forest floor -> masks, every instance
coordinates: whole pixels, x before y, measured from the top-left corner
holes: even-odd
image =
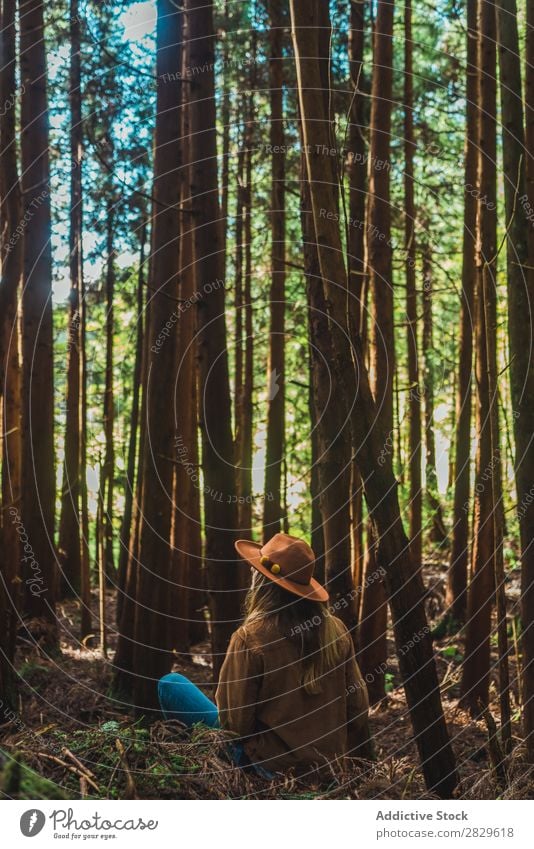
[[[191,733],[175,722],[157,722],[147,727],[133,720],[126,706],[110,696],[115,627],[109,622],[109,651],[106,659],[99,650],[81,644],[77,638],[79,615],[76,602],[68,602],[58,605],[62,653],[51,658],[28,640],[19,639],[18,668],[20,679],[20,706],[17,718],[0,711],[0,768],[4,765],[0,798],[213,798],[351,798],[412,799],[429,797],[425,790],[395,656],[392,633],[389,633],[388,696],[371,710],[371,725],[378,761],[350,760],[345,771],[332,767],[332,779],[320,785],[305,779],[288,777],[267,782],[251,771],[231,767],[225,755],[225,733],[196,727]],[[534,769],[523,762],[520,734],[514,634],[512,630],[510,663],[514,743],[514,751],[500,777],[492,768],[485,720],[474,720],[457,705],[462,650],[461,634],[438,639],[434,642],[442,690],[443,704],[457,759],[460,782],[456,792],[457,798],[534,798]],[[444,608],[445,566],[437,562],[425,565],[429,586],[427,608],[433,627],[437,624]],[[195,653],[175,666],[213,696],[205,646],[199,646]],[[518,582],[512,573],[507,590],[512,620],[519,592]],[[498,718],[496,672],[492,677],[490,710]],[[105,609],[114,611],[114,599],[110,592]]]

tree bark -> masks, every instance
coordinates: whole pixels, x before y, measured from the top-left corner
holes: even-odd
[[[256,74],[254,61],[251,66],[249,80],[250,90],[244,99],[245,124],[242,145],[238,155],[238,187],[237,192],[238,214],[237,239],[238,237],[236,272],[236,295],[238,306],[236,310],[236,328],[237,332],[236,353],[235,418],[236,422],[235,441],[238,506],[238,526],[240,535],[247,538],[252,537],[252,513],[253,413],[253,397],[254,381],[253,354],[252,271],[252,154],[254,142],[254,94]],[[252,56],[256,57],[256,36],[252,33]]]
[[[194,631],[201,631],[202,608],[204,600],[201,588],[202,563],[200,502],[198,478],[198,428],[196,378],[196,330],[195,311],[191,306],[194,301],[195,284],[192,257],[192,232],[190,218],[184,217],[180,242],[180,267],[178,340],[175,377],[176,397],[181,400],[176,409],[176,451],[178,462],[175,467],[173,506],[173,600],[172,609],[174,618],[171,622],[171,644],[175,650],[188,653]],[[190,187],[191,145],[187,91],[183,91],[181,116],[182,124],[182,166],[180,174],[181,208],[183,213],[190,208]],[[188,51],[187,22],[184,21],[184,46],[182,65],[185,69],[189,63]],[[226,219],[227,188],[223,185],[223,219]],[[180,462],[185,445],[189,451]],[[194,481],[191,474],[192,468],[196,476]]]
[[[431,520],[430,537],[432,541],[438,545],[443,545],[447,538],[447,532],[445,527],[437,480],[434,423],[434,392],[435,382],[433,328],[433,272],[431,246],[427,241],[422,247],[423,283],[423,323],[422,346],[424,369],[423,377],[424,387],[425,459],[425,494],[432,516]]]
[[[115,412],[114,407],[114,376],[113,371],[114,341],[115,253],[114,246],[115,212],[113,199],[109,199],[107,210],[106,237],[106,353],[104,403],[104,420],[105,450],[102,471],[102,490],[103,500],[102,523],[104,562],[104,572],[107,584],[115,584],[115,573],[113,544],[114,482],[115,462],[114,429]]]
[[[395,338],[394,334],[390,186],[389,174],[392,94],[393,31],[394,3],[378,3],[373,48],[373,71],[371,96],[369,189],[367,242],[369,286],[372,297],[371,329],[369,350],[371,386],[377,407],[381,428],[386,435],[382,455],[391,454],[393,442],[393,381],[395,370]],[[359,632],[359,660],[364,674],[370,677],[369,690],[371,702],[379,701],[385,694],[387,609],[385,588],[382,581],[369,579],[375,572],[375,543],[370,532],[367,537],[367,565],[362,602],[362,615]],[[386,167],[378,167],[379,163],[386,163]]]
[[[401,672],[427,786],[443,797],[450,795],[457,782],[454,758],[441,706],[439,688],[423,601],[424,592],[419,570],[412,563],[407,539],[403,529],[391,459],[387,457],[381,467],[377,461],[386,436],[376,416],[377,410],[371,391],[359,340],[349,340],[346,304],[348,288],[339,228],[334,214],[336,205],[332,183],[324,178],[324,158],[317,151],[329,146],[329,126],[323,98],[316,96],[322,88],[318,41],[318,9],[313,5],[290,0],[292,32],[296,61],[300,111],[307,170],[311,193],[314,226],[323,286],[331,324],[335,368],[341,390],[350,404],[352,435],[359,467],[364,481],[367,503],[378,541],[377,558],[385,573],[385,581],[391,605]]]
[[[186,6],[188,20],[191,67],[203,68],[203,72],[191,80],[191,130],[195,143],[191,193],[193,210],[195,278],[196,292],[202,295],[197,303],[199,374],[201,408],[202,458],[205,492],[206,561],[211,608],[212,639],[214,674],[217,678],[231,634],[241,619],[242,590],[234,545],[237,523],[236,486],[232,432],[226,333],[224,314],[223,245],[218,198],[216,124],[213,60],[214,52],[213,3],[188,0]]]
[[[0,289],[0,397],[3,401],[1,426],[2,436],[2,510],[0,580],[0,697],[6,708],[16,708],[16,683],[13,668],[20,596],[19,586],[21,557],[21,545],[17,519],[20,519],[21,479],[21,382],[19,348],[20,344],[19,312],[18,305],[21,294],[22,266],[22,241],[16,237],[16,230],[21,220],[21,195],[17,161],[15,110],[3,108],[0,120],[0,206],[2,225],[0,236],[0,250],[2,277]],[[12,0],[3,0],[0,7],[0,101],[5,104],[16,90],[16,3]]]
[[[61,574],[61,592],[63,596],[78,596],[81,590],[81,538],[80,491],[80,376],[80,345],[81,341],[80,324],[80,297],[82,270],[82,180],[83,136],[81,101],[81,39],[78,0],[70,0],[70,80],[69,84],[71,181],[70,186],[69,261],[70,288],[69,299],[68,350],[65,433],[65,446],[58,549]]]
[[[413,121],[413,52],[412,29],[412,0],[405,0],[404,41],[404,148],[405,170],[404,176],[405,256],[407,348],[409,397],[409,511],[410,543],[414,561],[422,567],[422,492],[421,469],[422,456],[421,447],[422,436],[421,427],[421,395],[419,383],[418,350],[418,311],[416,279],[416,238],[415,234],[416,212],[414,193],[414,158],[416,150]]]
[[[132,377],[132,396],[125,485],[123,518],[121,523],[117,581],[117,622],[120,621],[125,591],[130,547],[135,480],[135,470],[137,453],[139,422],[143,345],[145,330],[145,247],[147,231],[146,222],[142,223],[140,237],[140,252],[137,282],[137,321],[135,355]]]
[[[181,162],[180,132],[181,74],[182,13],[171,0],[157,0],[157,107],[154,149],[154,175],[149,282],[150,300],[149,336],[150,346],[147,352],[146,399],[146,436],[143,447],[143,484],[139,536],[139,559],[137,571],[133,663],[134,679],[133,696],[137,714],[158,710],[157,681],[170,667],[169,622],[173,614],[170,608],[171,564],[172,552],[171,537],[174,431],[173,406],[168,397],[167,377],[175,371],[176,341],[176,321],[172,321],[178,293],[180,215],[177,191],[177,183]],[[170,320],[169,336],[161,333]],[[188,403],[189,399],[179,399],[179,402]]]
[[[49,132],[46,59],[42,0],[29,0],[20,11],[21,127],[21,162],[24,233],[22,348],[23,356],[22,392],[23,398],[22,422],[23,448],[22,522],[33,552],[33,559],[25,564],[25,580],[37,579],[37,584],[26,583],[25,608],[27,615],[43,622],[43,644],[57,646],[55,606],[57,591],[56,553],[54,543],[55,484],[52,282]]]
[[[349,169],[349,207],[352,224],[348,228],[348,258],[350,289],[354,296],[351,300],[351,314],[356,332],[360,332],[363,318],[363,294],[365,274],[365,229],[367,184],[366,142],[364,132],[366,128],[366,100],[364,94],[364,80],[365,6],[364,0],[356,0],[350,4],[349,63],[351,90],[348,161]]]
[[[276,533],[280,532],[283,507],[281,496],[281,478],[285,436],[285,246],[285,164],[283,98],[283,51],[284,17],[282,0],[269,0],[268,6],[270,19],[269,36],[269,73],[271,168],[271,270],[269,350],[267,370],[267,423],[263,527],[263,541],[267,541]]]
[[[145,453],[147,422],[147,379],[151,340],[149,335],[151,299],[147,296],[146,304],[141,372],[141,388],[138,466],[135,484],[135,494],[133,502],[131,530],[124,593],[116,618],[118,632],[117,647],[113,663],[114,669],[113,688],[117,697],[122,698],[129,704],[132,698],[134,678],[133,671],[135,632],[136,589],[140,563],[140,540],[141,510],[143,495],[144,468],[142,459]]]
[[[301,218],[303,232],[308,304],[308,316],[311,358],[312,401],[316,423],[317,455],[316,461],[324,550],[325,577],[330,595],[330,603],[356,640],[356,597],[353,591],[351,562],[349,498],[350,464],[350,433],[347,426],[346,407],[338,398],[334,401],[335,388],[330,365],[333,357],[331,334],[328,325],[328,315],[315,242],[310,191],[306,173],[306,164],[304,160],[301,181]]]
[[[348,134],[349,140],[348,164],[349,168],[349,208],[351,223],[348,228],[348,260],[350,289],[352,294],[350,315],[355,333],[361,333],[364,321],[366,276],[365,267],[365,231],[367,188],[367,171],[365,131],[366,127],[366,100],[364,92],[364,52],[366,28],[364,0],[355,0],[350,4],[349,65],[351,88],[350,119]],[[363,501],[361,481],[357,464],[353,461],[351,471],[351,527],[353,584],[360,587],[363,580]],[[356,603],[356,619],[358,612]]]
[[[467,596],[467,581],[470,481],[470,475],[473,339],[475,278],[476,274],[476,248],[475,239],[477,202],[475,194],[471,189],[476,186],[477,176],[478,115],[477,106],[478,71],[477,62],[477,0],[468,0],[467,4],[466,67],[466,120],[464,166],[464,182],[465,188],[463,232],[460,328],[458,378],[456,400],[456,432],[454,466],[454,497],[451,553],[447,587],[447,601],[449,617],[456,623],[463,623],[465,619]]]
[[[517,12],[515,0],[498,0],[498,31],[504,179],[507,239],[508,326],[510,358],[510,376],[515,442],[514,464],[517,494],[521,552],[521,583],[523,726],[529,760],[534,761],[534,505],[532,482],[534,478],[534,437],[532,417],[534,406],[534,360],[532,354],[532,338],[534,323],[534,228],[526,216],[534,209],[534,164],[532,154],[534,144],[534,1],[527,1],[526,88],[526,133],[524,129],[519,41],[517,27]]]
[[[494,2],[479,0],[479,66],[481,70],[478,97],[480,125],[477,194],[479,199],[477,217],[479,254],[478,258],[476,324],[475,337],[477,396],[477,443],[473,557],[471,582],[469,586],[464,660],[461,683],[461,703],[475,715],[480,714],[480,704],[487,706],[489,698],[491,616],[495,586],[495,559],[497,555],[495,541],[501,532],[494,527],[499,518],[499,508],[493,501],[494,486],[500,491],[500,453],[498,442],[492,447],[492,390],[490,375],[497,375],[495,340],[496,309],[495,298],[488,299],[496,272],[497,235],[496,172],[496,19]]]

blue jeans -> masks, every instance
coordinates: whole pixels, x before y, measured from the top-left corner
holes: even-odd
[[[195,723],[202,723],[211,728],[220,728],[217,706],[192,682],[186,677],[178,673],[169,673],[161,678],[158,683],[158,694],[161,710],[166,720],[179,720],[188,727],[192,727]],[[229,746],[229,753],[234,763],[240,767],[250,764],[241,743],[237,742]]]
[[[211,728],[219,728],[218,708],[194,683],[186,677],[178,673],[169,673],[160,679],[158,683],[158,695],[161,709],[166,719],[178,720],[189,727],[200,722]]]

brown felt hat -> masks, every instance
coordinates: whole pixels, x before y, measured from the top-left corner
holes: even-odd
[[[283,533],[278,533],[263,546],[252,541],[242,540],[235,541],[235,547],[240,556],[246,560],[258,571],[288,591],[298,596],[316,601],[325,602],[329,597],[328,591],[313,578],[315,555],[312,549],[305,541]]]

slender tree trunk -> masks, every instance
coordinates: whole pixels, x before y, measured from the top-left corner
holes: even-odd
[[[412,29],[412,0],[406,0],[404,10],[405,19],[404,58],[404,146],[405,168],[404,183],[405,245],[406,313],[409,398],[409,505],[410,542],[414,562],[422,566],[422,534],[421,427],[421,396],[419,382],[418,353],[418,331],[417,320],[418,312],[416,278],[416,240],[415,233],[416,213],[414,193],[414,157],[416,149],[414,136],[413,115],[413,52]]]
[[[230,88],[228,76],[229,56],[230,14],[228,0],[224,0],[224,13],[222,39],[223,87],[221,116],[222,126],[222,140],[221,197],[221,212],[223,224],[224,254],[224,266],[226,275],[226,264],[228,217],[229,188],[230,172],[230,130],[231,126],[230,115]]]
[[[13,666],[20,599],[19,582],[20,578],[21,546],[19,530],[21,489],[21,407],[20,338],[18,301],[21,295],[22,265],[22,241],[15,235],[21,219],[21,196],[18,172],[15,121],[15,110],[3,108],[0,120],[0,208],[2,223],[0,246],[2,279],[0,285],[0,397],[3,401],[1,426],[2,436],[2,512],[0,577],[0,697],[6,709],[16,707],[16,688]],[[16,3],[12,0],[2,0],[0,8],[0,101],[5,104],[16,90]]]
[[[183,483],[180,496],[177,488],[176,506],[182,517],[181,532],[186,555],[185,577],[187,585],[187,615],[188,619],[187,636],[188,646],[206,638],[204,611],[206,604],[205,579],[202,554],[200,501],[200,488],[188,478]],[[193,307],[181,316],[179,332],[180,371],[179,396],[191,399],[190,405],[183,405],[178,423],[185,444],[191,446],[190,460],[197,472],[199,467],[198,442],[198,407],[196,355],[196,315]],[[189,220],[182,233],[181,248],[181,296],[186,302],[194,292],[195,282],[194,278],[192,232]],[[183,192],[189,197],[190,183],[187,170],[184,174]],[[187,143],[184,147],[184,157],[188,147]]]
[[[373,73],[371,99],[368,228],[368,256],[369,284],[372,297],[372,317],[370,347],[370,367],[371,385],[379,413],[381,428],[385,434],[384,453],[391,453],[393,442],[393,381],[395,370],[395,348],[393,302],[393,287],[389,167],[376,167],[374,163],[390,161],[392,89],[393,33],[394,3],[383,2],[378,4],[373,50]],[[385,687],[387,610],[385,589],[381,580],[370,580],[376,572],[375,561],[375,544],[370,532],[367,538],[368,547],[359,637],[360,651],[359,658],[363,673],[371,678],[368,688],[371,702],[376,702],[385,695]]]
[[[114,341],[115,256],[114,245],[115,211],[113,207],[113,200],[110,200],[107,211],[106,242],[106,347],[104,413],[105,452],[102,473],[103,511],[102,515],[103,549],[105,559],[104,568],[107,584],[115,583],[115,574],[113,545],[114,481],[115,459],[114,436],[114,377],[113,373]]]
[[[495,584],[495,559],[498,554],[494,543],[503,530],[494,527],[499,520],[499,508],[493,501],[494,491],[500,491],[500,453],[498,442],[492,447],[492,389],[490,375],[496,375],[495,331],[496,315],[495,297],[489,298],[496,272],[497,217],[496,192],[496,21],[495,3],[479,0],[479,66],[481,70],[478,97],[480,121],[478,176],[478,241],[479,245],[475,342],[477,394],[477,444],[473,557],[471,582],[469,586],[464,660],[461,683],[461,702],[475,714],[480,713],[480,704],[487,706],[489,697],[491,615]]]
[[[70,278],[66,407],[65,434],[65,450],[59,533],[59,561],[61,569],[61,593],[65,596],[79,595],[81,588],[81,542],[80,483],[80,297],[82,270],[82,175],[83,135],[81,101],[81,39],[78,0],[70,0],[70,40],[71,44],[69,98],[71,127],[70,133],[71,181],[69,244],[69,266]]]
[[[192,198],[194,233],[195,287],[203,295],[197,303],[202,443],[202,458],[205,492],[206,559],[211,608],[212,638],[214,673],[217,678],[231,635],[241,617],[240,570],[236,569],[236,556],[234,545],[237,523],[236,495],[226,334],[224,315],[223,246],[217,183],[216,121],[213,64],[214,47],[213,4],[204,0],[187,0],[190,53],[190,64],[207,70],[191,80],[191,130],[195,141],[195,154],[192,169]]]
[[[482,270],[482,287],[489,405],[487,426],[490,432],[490,445],[493,468],[491,478],[493,546],[494,574],[497,615],[497,635],[499,658],[499,687],[501,722],[501,733],[504,751],[511,752],[511,722],[505,582],[503,551],[504,515],[502,485],[502,466],[500,440],[497,356],[497,297],[495,252],[484,257],[484,264]],[[487,189],[493,192],[487,196],[490,206],[490,213],[482,227],[481,243],[485,243],[484,227],[491,228],[491,236],[487,239],[490,249],[496,249],[496,227],[497,223],[496,206],[497,195],[496,166],[496,145],[492,152],[494,169],[491,182]],[[484,181],[480,185],[484,189]]]
[[[124,595],[117,616],[118,640],[113,664],[114,668],[113,688],[118,698],[124,698],[129,704],[133,691],[133,656],[135,641],[135,625],[136,591],[140,561],[140,540],[141,508],[143,496],[143,458],[145,453],[147,422],[147,379],[151,340],[149,336],[151,299],[147,296],[146,303],[141,373],[141,387],[138,465],[135,485],[128,559]]]
[[[424,369],[423,379],[424,385],[425,457],[425,484],[426,496],[432,515],[430,537],[433,542],[439,545],[443,545],[448,537],[444,522],[442,508],[439,496],[436,467],[435,439],[434,428],[434,398],[435,372],[433,362],[434,351],[433,334],[433,273],[431,247],[429,243],[422,245],[423,285],[423,327],[422,342]]]
[[[313,387],[313,352],[310,343],[309,364],[309,403],[311,434],[311,451],[312,463],[310,473],[310,480],[311,546],[315,555],[315,562],[314,575],[320,583],[325,584],[324,535],[320,505],[320,495],[321,491],[318,466],[319,458],[319,442],[317,432],[317,420],[314,402]],[[306,236],[303,227],[303,237],[305,241],[304,252],[307,279],[313,274],[306,260]],[[308,296],[308,314],[311,315]],[[307,284],[307,293],[309,290],[309,284]],[[308,336],[312,338],[310,330]]]
[[[472,386],[474,298],[476,267],[476,247],[475,240],[477,200],[472,189],[476,186],[477,176],[478,115],[477,108],[478,70],[477,65],[477,0],[467,0],[466,129],[465,133],[464,178],[465,185],[462,260],[462,278],[458,378],[456,400],[456,430],[454,472],[454,500],[451,554],[447,590],[447,602],[450,618],[457,623],[464,623],[466,613],[469,516]]]
[[[457,782],[454,758],[442,710],[430,636],[424,609],[424,591],[420,573],[411,559],[408,541],[403,529],[391,459],[387,455],[382,466],[377,461],[387,436],[376,417],[377,410],[370,388],[359,338],[351,346],[346,309],[348,287],[339,227],[335,217],[326,214],[335,211],[336,204],[332,181],[325,180],[324,158],[317,152],[330,144],[328,120],[323,99],[316,94],[324,88],[321,78],[317,7],[291,0],[291,19],[297,71],[300,112],[308,178],[310,186],[315,234],[320,268],[331,324],[335,368],[341,390],[352,406],[350,419],[357,460],[364,483],[368,507],[378,541],[377,559],[385,574],[385,582],[391,606],[400,667],[427,786],[443,797],[450,795]]]
[[[44,623],[43,644],[57,645],[55,603],[57,592],[56,554],[54,544],[55,483],[52,282],[50,184],[49,157],[49,132],[46,59],[42,0],[29,0],[20,10],[21,129],[21,162],[24,232],[23,305],[22,345],[23,357],[22,391],[23,397],[22,423],[23,447],[22,522],[33,552],[33,559],[25,563],[25,580],[31,579],[26,585],[25,610],[30,617],[38,618]]]
[[[361,478],[357,464],[352,461],[351,468],[351,537],[352,561],[352,584],[361,591],[363,580],[364,556],[363,533],[363,491]],[[356,619],[358,619],[359,598],[358,596],[356,607]]]
[[[264,499],[263,538],[265,542],[281,529],[281,518],[283,511],[281,496],[281,477],[285,430],[285,338],[284,334],[285,314],[285,168],[283,100],[283,49],[284,17],[282,0],[268,0],[270,18],[269,41],[270,46],[269,67],[271,170],[271,275],[269,353],[267,369],[267,426]]]
[[[361,331],[363,290],[365,274],[365,228],[367,185],[366,143],[365,139],[366,119],[363,68],[365,33],[365,0],[356,0],[350,4],[349,63],[351,90],[349,137],[349,210],[352,223],[348,228],[348,257],[350,290],[352,294],[350,311],[356,333]]]
[[[307,179],[305,160],[302,156],[301,170],[300,201],[301,224],[303,243],[303,254],[308,310],[309,364],[309,400],[312,462],[310,476],[311,526],[311,545],[316,557],[314,575],[322,583],[326,581],[325,568],[325,546],[321,507],[321,483],[319,471],[319,465],[321,453],[318,431],[318,418],[315,400],[315,383],[314,376],[322,363],[312,339],[313,328],[312,315],[312,292],[318,281],[322,285],[314,229],[309,186]]]
[[[126,583],[130,546],[137,452],[140,405],[140,392],[142,373],[142,364],[143,344],[145,329],[145,316],[144,312],[145,298],[145,260],[146,222],[143,222],[140,235],[140,253],[137,284],[137,319],[136,342],[134,366],[132,376],[132,398],[130,416],[130,425],[124,497],[125,501],[120,533],[120,544],[117,581],[117,622],[120,621]]]
[[[238,512],[238,521],[239,533],[251,538],[252,534],[252,501],[253,495],[252,476],[253,454],[253,432],[254,350],[252,286],[252,183],[253,117],[254,113],[252,87],[251,89],[249,110],[250,118],[246,144],[244,214],[244,286],[243,291],[244,349],[242,399],[240,414],[240,441],[242,452],[240,459],[237,484],[239,497]],[[251,572],[243,562],[241,568],[243,581],[248,585]]]
[[[87,362],[86,339],[87,314],[86,292],[82,266],[80,298],[80,496],[81,540],[81,637],[88,635],[92,630],[89,531],[88,489],[87,482]]]
[[[236,311],[236,327],[237,331],[235,413],[236,426],[235,439],[239,535],[250,538],[252,534],[252,489],[253,411],[252,404],[254,372],[253,367],[253,323],[251,286],[252,274],[252,155],[254,131],[254,107],[255,67],[253,63],[250,76],[250,90],[244,101],[245,124],[242,148],[238,156],[238,235],[239,239],[236,272],[238,276],[236,290],[239,305]],[[256,55],[255,35],[252,37],[252,56]]]
[[[521,550],[521,604],[523,660],[522,677],[523,729],[530,761],[534,761],[534,503],[532,483],[534,479],[534,439],[532,413],[534,406],[534,362],[531,351],[532,331],[534,324],[534,228],[526,217],[534,208],[534,164],[532,154],[534,147],[534,2],[527,0],[526,133],[524,129],[519,44],[517,26],[517,12],[515,0],[498,0],[498,31],[503,143],[503,162],[507,234],[508,328],[510,351],[510,375],[515,444],[515,470]]]
[[[360,333],[364,319],[365,259],[365,230],[367,187],[366,143],[364,134],[366,127],[366,99],[363,92],[364,84],[365,4],[364,0],[357,0],[350,4],[349,65],[351,84],[351,93],[349,134],[349,213],[352,224],[348,227],[348,261],[350,290],[353,296],[350,301],[350,316],[355,333]],[[353,462],[351,469],[351,524],[353,584],[361,586],[363,579],[363,532],[362,487],[357,463]]]
[[[235,294],[234,298],[235,330],[234,390],[235,437],[234,448],[237,466],[237,482],[239,491],[245,488],[241,481],[241,476],[244,471],[242,466],[243,448],[242,422],[244,398],[243,394],[244,332],[244,309],[243,290],[244,268],[244,232],[245,198],[246,146],[247,128],[244,124],[240,129],[239,149],[237,154],[235,232]],[[243,97],[242,110],[246,109],[247,98]]]
[[[188,640],[190,646],[205,640],[207,636],[205,612],[207,607],[206,578],[202,549],[200,489],[199,485],[189,488],[187,511],[188,520],[185,533],[189,555],[186,574],[188,586]],[[181,182],[183,221],[180,246],[181,288],[191,295],[195,290],[193,236],[193,226],[191,214],[191,167],[192,145],[190,126],[190,93],[188,88],[182,92],[182,151],[183,165]],[[184,365],[189,373],[189,387],[185,387],[186,397],[191,399],[189,418],[185,417],[190,436],[190,459],[195,469],[199,469],[198,388],[197,350],[196,341],[197,324],[195,308],[190,308],[185,315],[186,321],[181,323],[181,331],[185,336],[180,341],[180,348],[186,352]],[[188,17],[184,15],[184,41],[182,62],[184,73],[189,65]]]

